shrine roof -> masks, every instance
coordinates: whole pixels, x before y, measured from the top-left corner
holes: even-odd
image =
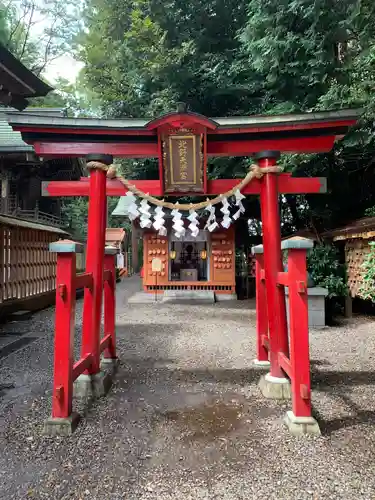
[[[21,132],[23,141],[33,146],[36,153],[40,156],[84,156],[90,153],[101,153],[110,154],[116,157],[143,158],[155,158],[159,157],[158,136],[168,135],[178,131],[197,134],[207,133],[207,156],[248,156],[257,152],[273,150],[292,153],[307,153],[326,152],[331,150],[335,141],[343,137],[357,121],[362,110],[345,109],[347,110],[280,115],[241,116],[210,118],[191,112],[183,112],[169,113],[153,120],[131,118],[119,119],[73,118],[52,115],[47,117],[38,116],[34,114],[11,112],[7,113],[7,119],[13,130]]]
[[[21,133],[12,129],[7,120],[6,114],[10,112],[14,112],[15,108],[0,107],[0,153],[11,153],[32,152],[34,148],[23,141]],[[27,108],[26,112],[35,115],[42,115],[44,120],[51,119],[48,117],[62,115],[63,111],[61,108]]]
[[[211,123],[216,125],[214,129],[243,128],[265,128],[285,125],[286,128],[294,128],[295,125],[302,124],[323,124],[327,122],[344,121],[349,121],[355,123],[362,110],[355,109],[345,109],[334,111],[301,113],[297,114],[240,116],[207,118],[195,113],[186,113],[182,115],[171,113],[163,116],[173,118],[174,116],[178,117],[182,116],[187,117],[191,117],[192,121],[196,117],[200,117]],[[95,129],[99,130],[112,129],[121,130],[125,129],[137,131],[149,131],[153,130],[152,124],[159,120],[136,118],[104,119],[94,118],[77,118],[57,116],[45,117],[25,112],[21,113],[17,112],[8,112],[7,115],[10,125],[14,127],[37,128],[42,127],[66,129],[64,128]]]
[[[13,106],[19,110],[23,110],[28,104],[27,98],[43,96],[47,95],[52,89],[52,88],[29,70],[2,45],[0,43],[0,80],[1,84],[0,97],[0,102]]]
[[[333,241],[337,241],[351,239],[373,239],[375,236],[375,217],[364,217],[350,222],[350,223],[343,227],[341,227],[328,231],[324,232],[321,236],[326,239],[333,239]]]

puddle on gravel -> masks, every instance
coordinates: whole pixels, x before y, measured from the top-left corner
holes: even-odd
[[[179,426],[184,438],[193,440],[202,438],[211,439],[228,434],[241,426],[244,416],[244,405],[237,403],[229,403],[220,402],[216,403],[200,405],[200,406],[168,411],[164,413],[166,420],[174,423]]]

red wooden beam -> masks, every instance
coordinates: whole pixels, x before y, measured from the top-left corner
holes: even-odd
[[[33,142],[35,153],[39,156],[44,157],[48,156],[71,157],[81,157],[91,153],[96,154],[106,154],[119,157],[140,158],[158,157],[158,148],[157,143],[104,143],[96,142],[88,143],[74,142],[70,143],[66,142],[61,142],[57,143],[51,142]]]
[[[93,277],[92,273],[84,273],[76,275],[75,284],[76,289],[80,289],[86,287],[91,288],[93,284]]]
[[[282,152],[299,153],[306,153],[327,152],[332,149],[336,136],[322,136],[302,138],[269,139],[265,140],[227,141],[210,141],[209,136],[207,143],[207,152],[208,156],[248,156],[260,151],[271,150],[277,150]],[[82,157],[93,152],[95,154],[100,153],[107,154],[119,157],[142,158],[158,157],[158,142],[150,143],[129,142],[125,143],[87,142],[37,142],[33,143],[36,154],[42,157],[52,156],[69,157]]]
[[[278,272],[277,279],[278,284],[280,285],[289,286],[289,280],[288,273],[286,272]]]
[[[290,360],[283,352],[279,352],[278,355],[278,361],[283,371],[290,377],[292,376],[291,372],[292,372],[291,364]]]
[[[110,344],[112,340],[112,334],[110,333],[106,335],[105,336],[100,342],[100,352],[102,352],[109,347]]]
[[[309,193],[322,193],[326,192],[326,178],[294,178],[287,174],[280,174],[278,178],[278,189],[280,193],[286,194]],[[82,179],[78,181],[50,181],[42,182],[42,196],[88,196],[89,184],[86,180]],[[208,181],[208,195],[217,195],[225,192],[231,189],[239,183],[241,179],[223,179],[219,180]],[[144,181],[131,181],[137,188],[153,196],[163,196],[159,180],[148,180]],[[128,191],[119,180],[107,180],[107,196],[123,196]],[[246,195],[257,195],[260,191],[261,181],[258,179],[253,179],[241,192]]]
[[[108,269],[105,269],[104,271],[103,278],[103,282],[110,281],[112,277],[112,271]]]
[[[331,151],[336,138],[333,134],[332,136],[322,136],[302,138],[269,139],[265,140],[233,141],[212,141],[208,140],[207,149],[208,156],[248,156],[257,152],[272,150],[283,152],[296,153],[308,153],[327,152]]]
[[[89,368],[93,360],[93,354],[89,353],[74,364],[73,369],[73,380],[77,380],[75,379],[80,375],[88,368]]]

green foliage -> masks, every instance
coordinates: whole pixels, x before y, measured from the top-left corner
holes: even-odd
[[[76,237],[81,240],[85,240],[87,236],[88,204],[88,197],[75,197],[73,198],[68,198],[63,201],[62,210],[62,215],[66,230],[72,233]],[[131,226],[129,222],[125,221],[121,218],[111,216],[112,212],[116,206],[118,201],[118,197],[108,197],[108,210],[107,227],[123,227],[129,234],[131,230]]]
[[[238,85],[232,69],[239,43],[235,36],[245,20],[246,2],[233,0],[211,0],[203,3],[197,0],[190,2],[179,0],[170,0],[166,3],[159,0],[89,0],[86,13],[86,31],[81,38],[81,56],[85,63],[85,83],[101,96],[104,112],[114,116],[126,115],[131,116],[154,116],[173,109],[177,101],[187,102],[193,110],[210,116],[244,112],[243,102],[245,89]],[[102,29],[97,29],[98,23]]]
[[[0,42],[4,45],[33,72],[38,75],[42,75],[48,64],[60,56],[72,51],[75,38],[81,27],[79,11],[80,11],[81,0],[39,0],[0,0]]]
[[[361,268],[363,268],[362,283],[358,291],[358,296],[365,300],[370,300],[375,303],[375,242],[370,242],[370,251],[365,258]]]
[[[316,286],[320,286],[328,289],[328,297],[337,297],[346,296],[348,292],[347,288],[345,268],[339,261],[336,247],[329,245],[318,245],[308,254],[308,270]]]
[[[370,217],[374,217],[375,215],[375,206],[374,206],[367,208],[364,213],[365,216]]]

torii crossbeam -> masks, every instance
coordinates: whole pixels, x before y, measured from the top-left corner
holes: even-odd
[[[294,178],[288,173],[279,174],[277,181],[278,185],[278,192],[281,194],[298,194],[303,193],[307,194],[320,193],[326,193],[326,178]],[[86,176],[77,181],[48,181],[42,182],[42,195],[54,197],[57,196],[69,197],[74,196],[89,196],[89,180]],[[216,180],[208,181],[208,195],[217,195],[226,192],[236,186],[240,180],[232,179],[222,179]],[[131,182],[140,190],[153,196],[163,196],[159,180],[135,180]],[[124,185],[118,180],[107,180],[106,187],[106,192],[107,196],[124,196],[127,190]],[[259,195],[262,183],[259,179],[253,179],[251,183],[247,184],[241,192],[245,195]]]

